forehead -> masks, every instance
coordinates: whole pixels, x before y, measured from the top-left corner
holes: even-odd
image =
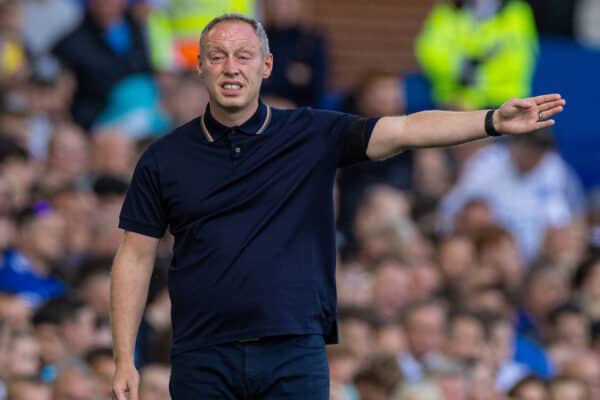
[[[260,46],[260,41],[253,27],[249,24],[242,21],[226,21],[216,24],[207,34],[207,42],[208,47],[229,47],[252,46]]]

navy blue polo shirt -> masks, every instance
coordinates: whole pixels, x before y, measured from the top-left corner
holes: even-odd
[[[173,354],[202,346],[259,337],[294,334],[323,334],[329,344],[337,342],[335,270],[335,227],[332,190],[337,167],[367,160],[366,149],[376,118],[364,119],[353,115],[307,108],[288,110],[273,109],[260,102],[257,112],[241,126],[229,128],[220,124],[207,112],[151,144],[139,160],[121,213],[119,226],[123,229],[158,238],[169,228],[175,239],[168,281],[172,304]]]

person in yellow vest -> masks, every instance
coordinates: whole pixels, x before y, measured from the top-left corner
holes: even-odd
[[[159,70],[167,70],[196,69],[198,54],[198,37],[204,26],[213,18],[224,13],[237,13],[254,17],[256,4],[256,0],[153,0],[154,10],[148,15],[148,30],[153,66]]]
[[[4,87],[19,82],[24,79],[27,71],[27,57],[23,41],[21,36],[23,27],[22,12],[22,4],[16,0],[4,0],[0,2],[0,86]]]
[[[534,18],[530,7],[524,0],[454,0],[441,2],[435,6],[426,20],[422,31],[416,40],[416,56],[425,74],[431,83],[434,101],[441,107],[467,109],[498,106],[505,98],[529,96],[538,47]]]

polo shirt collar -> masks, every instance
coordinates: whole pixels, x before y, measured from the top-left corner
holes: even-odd
[[[241,126],[229,127],[223,125],[212,116],[209,105],[206,106],[206,110],[201,119],[201,122],[203,133],[207,141],[212,143],[219,140],[225,136],[227,132],[234,128],[238,132],[251,136],[263,134],[271,120],[271,108],[259,99],[259,104],[255,113],[245,122]]]

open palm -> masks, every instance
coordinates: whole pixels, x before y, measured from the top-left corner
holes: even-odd
[[[554,125],[553,116],[563,111],[563,108],[566,103],[559,94],[550,94],[522,99],[515,98],[507,101],[494,113],[494,125],[497,131],[506,134],[521,134],[526,133],[550,126]]]

